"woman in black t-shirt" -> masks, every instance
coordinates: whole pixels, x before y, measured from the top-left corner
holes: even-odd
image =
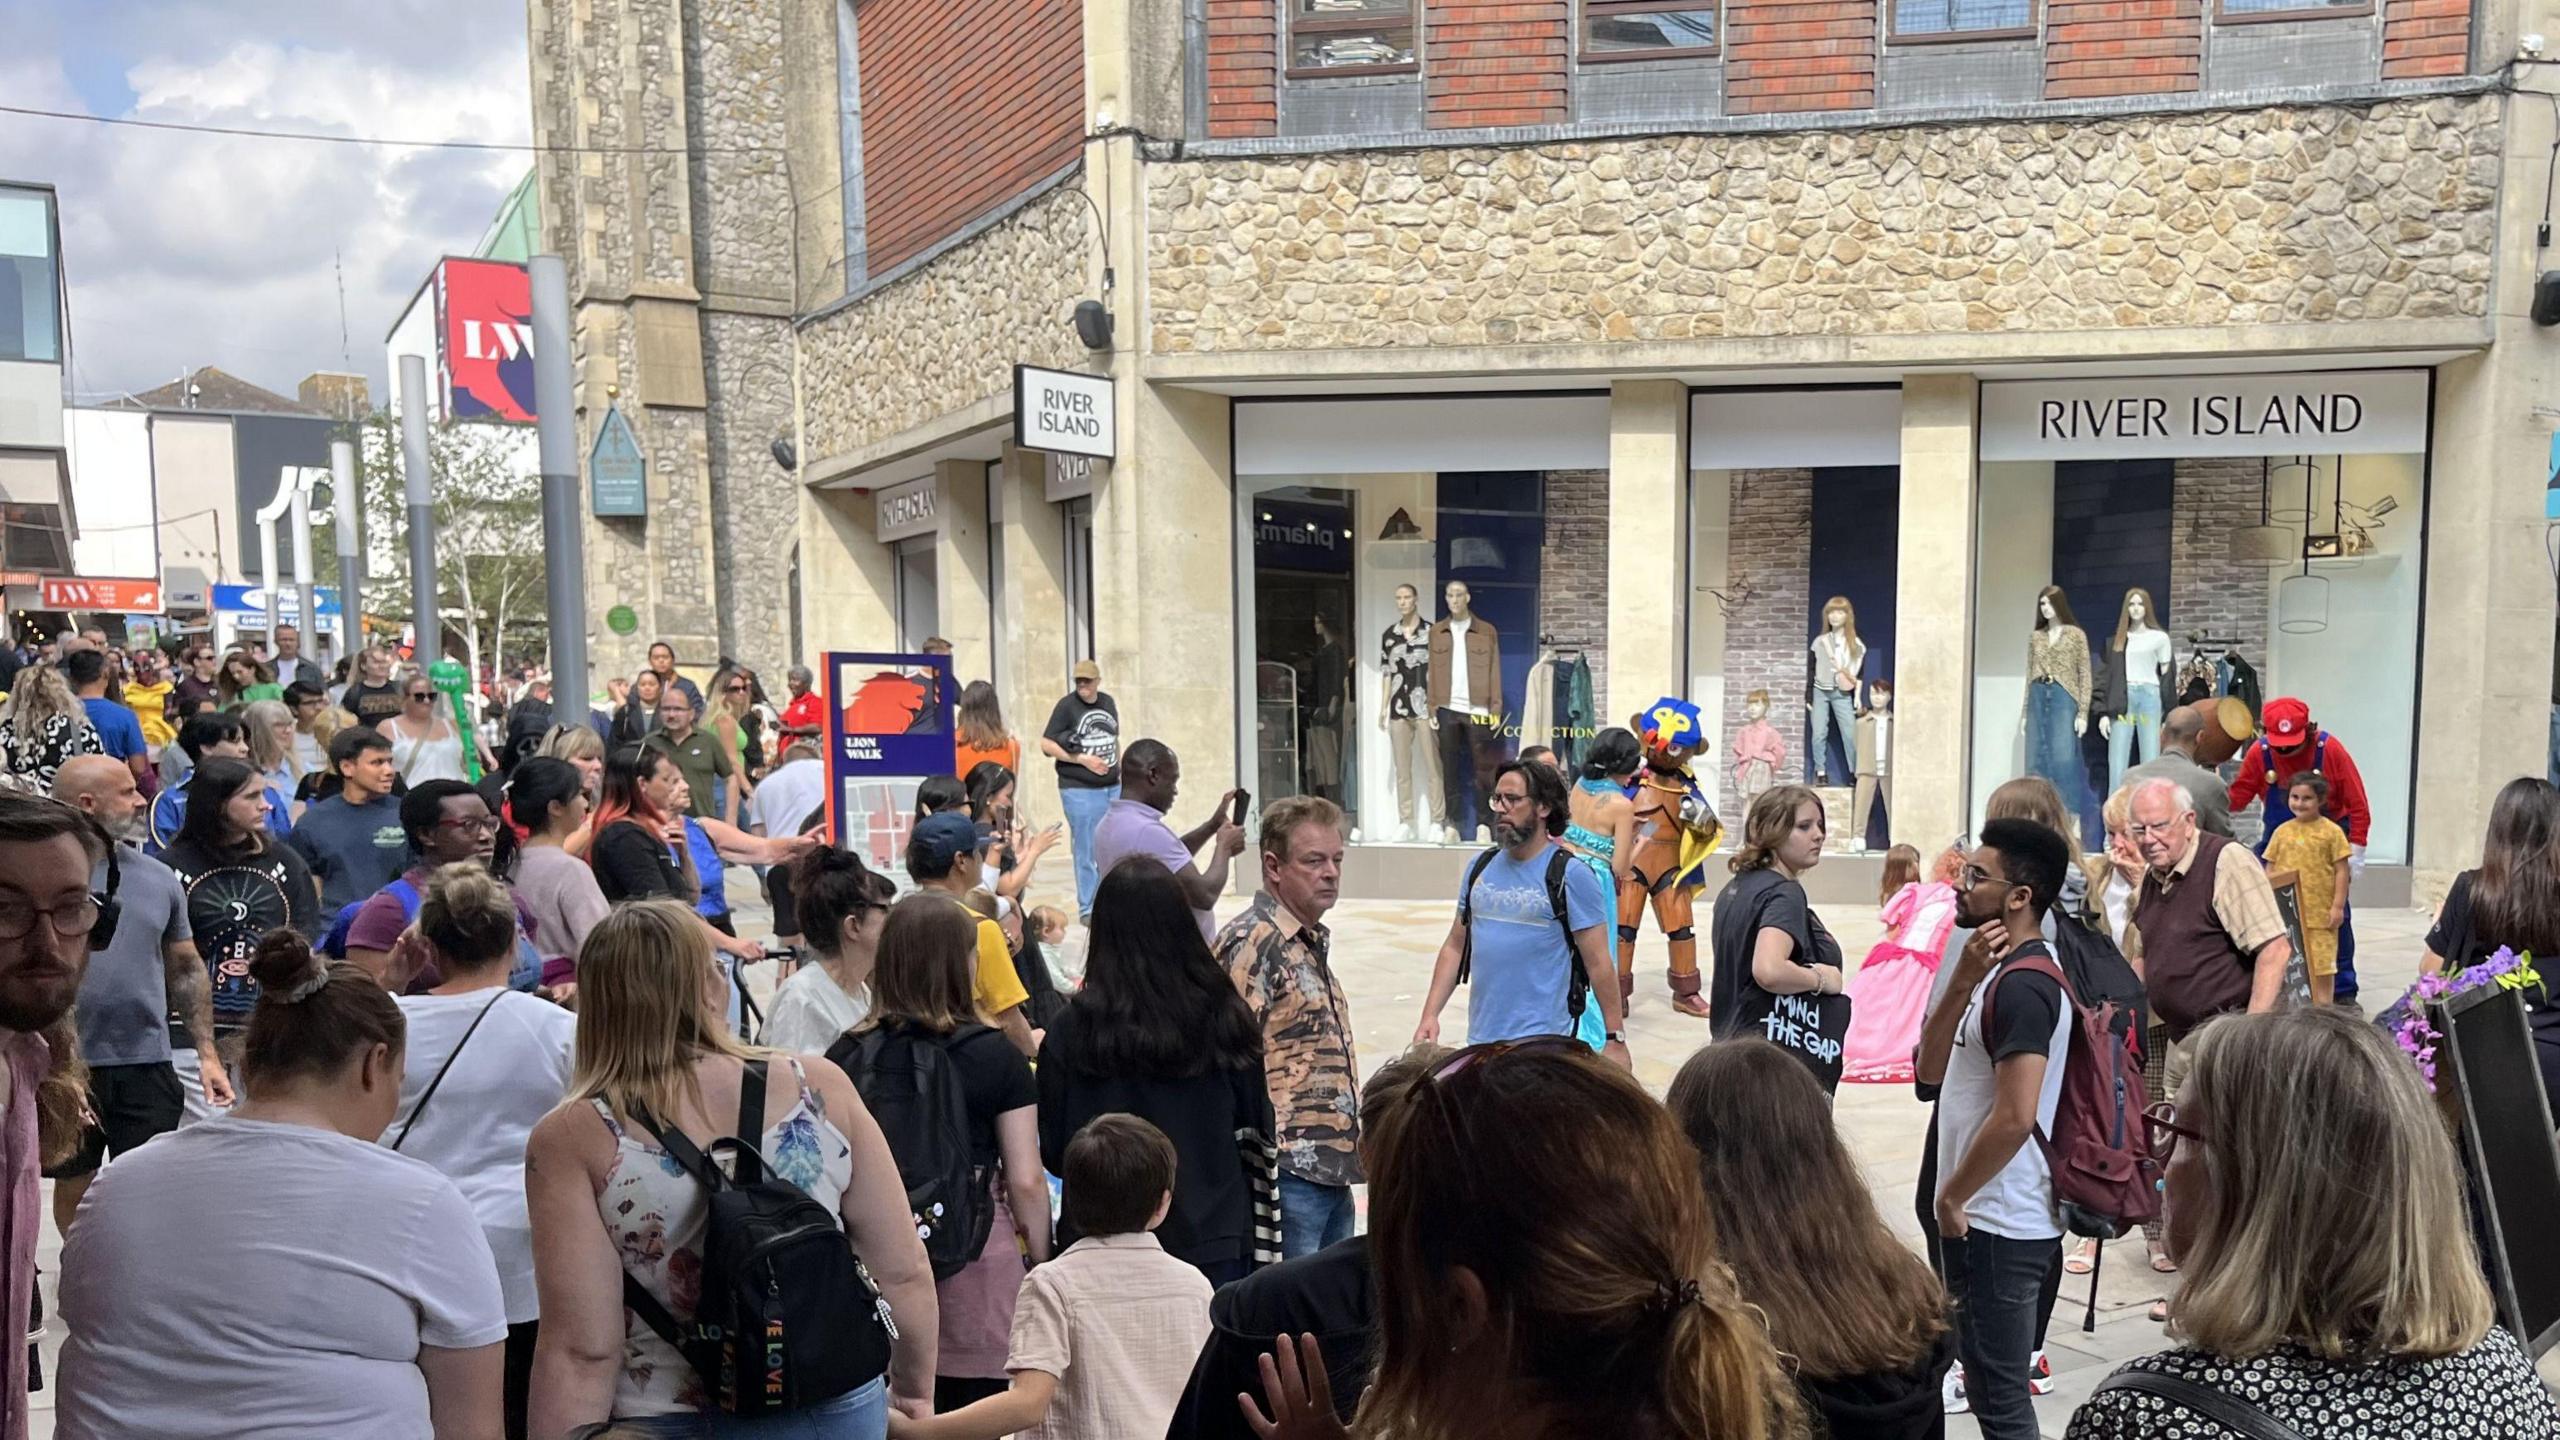
[[[2481,962],[2502,947],[2539,958],[2560,956],[2560,792],[2540,776],[2510,780],[2495,797],[2484,841],[2482,865],[2456,876],[2425,940],[2424,972],[2460,971]],[[2523,993],[2545,1091],[2556,1113],[2560,1111],[2560,1005],[2543,988],[2528,987]]]
[[[606,760],[600,798],[591,821],[593,839],[586,854],[605,899],[614,904],[651,899],[675,899],[691,907],[699,896],[699,884],[673,802],[682,777],[665,751],[632,746],[613,751]],[[761,944],[720,932],[706,921],[703,926],[716,950],[749,961],[764,958]]]
[[[267,780],[245,762],[210,756],[200,763],[185,788],[186,814],[163,858],[185,889],[194,941],[209,971],[217,1042],[227,1067],[236,1067],[242,1038],[260,993],[249,967],[260,940],[273,929],[290,927],[310,939],[321,933],[317,887],[301,855],[266,834]]]
[[[965,1101],[971,1166],[990,1175],[991,1224],[978,1258],[936,1284],[941,1313],[936,1388],[936,1411],[952,1409],[1005,1390],[1012,1320],[1023,1271],[1022,1256],[1040,1264],[1052,1255],[1049,1197],[1037,1134],[1036,1092],[1028,1060],[996,1031],[978,1021],[974,998],[977,916],[942,893],[919,893],[894,905],[882,930],[872,977],[873,1009],[855,1035],[878,1029],[940,1048],[957,1073]],[[902,1166],[920,1164],[919,1157],[900,1155]],[[889,1136],[894,1153],[902,1137]]]
[[[378,647],[369,647],[357,655],[355,681],[343,692],[339,707],[350,715],[359,726],[376,727],[382,721],[399,715],[403,708],[402,688],[392,681],[393,662],[390,652]]]
[[[1840,995],[1845,985],[1839,947],[1811,909],[1798,878],[1819,863],[1826,832],[1826,813],[1819,795],[1804,786],[1784,785],[1761,792],[1746,814],[1743,845],[1729,863],[1735,878],[1718,894],[1710,921],[1715,960],[1711,1000],[1713,1038],[1724,1040],[1767,1015],[1773,996],[1785,994]]]

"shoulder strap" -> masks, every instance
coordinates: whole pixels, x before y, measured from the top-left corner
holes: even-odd
[[[737,1132],[741,1165],[749,1155],[755,1158],[761,1179],[762,1159],[759,1146],[763,1128],[762,1121],[766,1099],[767,1061],[752,1058],[743,1064],[740,1082],[740,1106]],[[743,1181],[749,1178],[742,1169],[738,1178]]]
[[[1553,848],[1545,877],[1545,887],[1552,914],[1564,934],[1568,953],[1568,963],[1578,966],[1578,958],[1572,954],[1572,928],[1570,922],[1567,890],[1568,866],[1575,862],[1575,856],[1558,846]]]
[[[2005,961],[2000,972],[1983,993],[1982,1027],[1986,1044],[1993,1026],[1996,997],[2003,983],[2017,974],[2035,973],[2050,976],[2061,989],[2067,1007],[2076,1010],[2078,1003],[2070,983],[2053,956],[2040,952],[2029,952]]]
[[[407,919],[414,920],[422,904],[422,897],[416,888],[404,877],[395,877],[386,887],[400,903]]]
[[[1461,935],[1461,954],[1456,979],[1456,983],[1467,984],[1471,975],[1472,945],[1472,891],[1479,878],[1500,851],[1500,846],[1495,846],[1480,852],[1470,863],[1462,888],[1458,911],[1458,922]]]
[[[2148,1371],[2128,1370],[2111,1375],[2092,1392],[2127,1391],[2149,1394],[2211,1420],[2250,1440],[2305,1440],[2300,1432],[2246,1401],[2178,1376]]]
[[[476,1015],[436,1073],[412,1110],[409,1118],[388,1147],[395,1152],[399,1150],[448,1072],[481,1023],[507,991],[502,988]]]

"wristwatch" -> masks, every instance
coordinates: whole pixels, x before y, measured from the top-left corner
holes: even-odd
[[[1625,1033],[1621,1030],[1605,1030],[1603,1042],[1625,1044]]]

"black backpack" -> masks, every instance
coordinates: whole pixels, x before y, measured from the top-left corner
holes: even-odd
[[[2139,1050],[2144,1044],[2149,1011],[2145,986],[2113,941],[2103,932],[2089,927],[2059,910],[2053,911],[2055,957],[2080,1007],[2091,1010],[2112,1002],[2118,1009],[2112,1029],[2120,1040],[2129,1036]]]
[[[890,1309],[861,1261],[854,1255],[837,1216],[767,1166],[750,1137],[762,1136],[766,1063],[752,1060],[741,1074],[739,1137],[714,1140],[712,1150],[729,1149],[732,1169],[726,1172],[682,1133],[635,1107],[631,1116],[710,1193],[698,1298],[692,1322],[681,1322],[625,1271],[624,1305],[686,1358],[723,1414],[761,1418],[799,1411],[843,1396],[886,1374],[897,1333]]]
[[[896,1021],[841,1036],[825,1055],[849,1075],[897,1160],[913,1217],[937,1281],[949,1278],[977,1259],[987,1243],[993,1222],[989,1170],[973,1163],[965,1091],[951,1052],[979,1037],[999,1033],[982,1024],[963,1023],[947,1038],[918,1032]]]
[[[1575,949],[1569,919],[1566,885],[1569,865],[1576,863],[1576,856],[1560,847],[1553,848],[1545,877],[1545,889],[1553,918],[1564,936],[1568,974],[1566,1001],[1568,1017],[1578,1023],[1587,1002],[1589,978]],[[1469,865],[1457,913],[1462,936],[1462,950],[1456,978],[1461,985],[1470,981],[1472,954],[1472,892],[1480,876],[1502,849],[1498,846],[1480,853]]]

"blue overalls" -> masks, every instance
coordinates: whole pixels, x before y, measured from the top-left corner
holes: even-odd
[[[2261,766],[2267,784],[2261,800],[2263,829],[2254,851],[2262,861],[2276,828],[2293,817],[2277,779],[2270,749],[2263,739],[2253,742],[2256,760]],[[2338,930],[2337,961],[2333,999],[2342,1002],[2354,999],[2360,991],[2352,963],[2355,947],[2351,897]],[[2295,774],[2322,774],[2325,761],[2325,749],[2328,737],[2325,730],[2317,730],[2314,736],[2312,762],[2307,770]]]

